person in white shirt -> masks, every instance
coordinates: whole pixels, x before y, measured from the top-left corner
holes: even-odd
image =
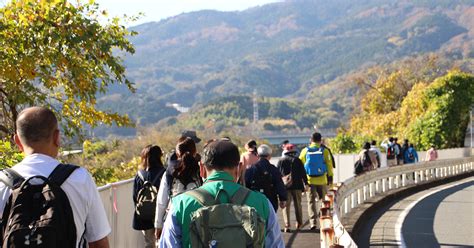
[[[52,111],[46,108],[40,107],[32,107],[24,110],[20,113],[16,121],[17,131],[14,137],[16,143],[21,151],[25,154],[25,158],[18,164],[11,168],[25,178],[36,176],[41,176],[48,177],[51,173],[60,163],[56,158],[59,151],[60,143],[60,134],[56,117]],[[83,168],[78,168],[73,172],[61,186],[61,188],[66,194],[70,203],[76,228],[77,237],[76,246],[80,247],[82,236],[88,243],[90,248],[108,248],[109,244],[107,236],[111,231],[105,211],[96,186],[90,174]],[[0,182],[0,216],[2,215],[6,204],[11,194],[11,190],[4,183]]]
[[[385,148],[386,152],[387,162],[387,166],[389,167],[398,165],[397,164],[397,157],[400,152],[398,148],[399,147],[395,145],[393,136],[388,139],[384,139],[386,140],[382,141],[381,146]]]

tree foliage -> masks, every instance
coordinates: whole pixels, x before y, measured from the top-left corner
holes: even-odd
[[[447,148],[463,146],[467,128],[470,118],[470,112],[474,102],[474,75],[458,72],[450,72],[445,76],[438,78],[428,87],[422,96],[421,103],[418,107],[419,115],[407,129],[408,137],[415,142],[421,147],[427,149],[431,144],[441,148]]]
[[[108,19],[107,24],[101,24],[98,19],[106,17],[107,13],[100,10],[98,5],[92,0],[87,3],[72,4],[65,0],[13,0],[0,9],[0,76],[0,136],[9,136],[15,132],[15,119],[22,108],[33,105],[49,106],[55,112],[61,121],[65,134],[69,136],[80,134],[84,124],[95,126],[99,124],[115,124],[119,126],[131,124],[129,118],[113,112],[96,109],[96,96],[106,93],[111,84],[123,84],[133,91],[133,84],[125,77],[122,57],[123,53],[134,53],[133,45],[126,39],[135,33],[127,30],[119,18]]]
[[[388,136],[397,136],[401,138],[407,138],[417,145],[419,149],[428,149],[432,143],[439,148],[449,148],[463,146],[466,130],[469,120],[470,109],[474,102],[474,75],[454,70],[430,82],[419,81],[413,85],[399,104],[400,106],[393,109],[389,102],[394,98],[389,98],[385,103],[388,110],[380,110],[385,105],[381,104],[381,108],[373,107],[383,102],[384,95],[378,95],[374,97],[376,89],[371,90],[361,104],[362,112],[352,118],[349,133],[353,135],[363,135],[383,139]],[[388,80],[384,78],[376,84],[383,88],[389,88],[399,76],[394,77],[390,76]]]
[[[0,139],[0,169],[8,168],[20,162],[23,158],[23,154],[17,150],[15,146],[9,141]]]
[[[339,154],[344,153],[348,153],[355,152],[357,147],[353,137],[345,133],[341,132],[336,136],[336,137],[330,140],[330,144],[332,151]]]

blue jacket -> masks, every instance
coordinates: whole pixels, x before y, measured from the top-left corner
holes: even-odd
[[[415,149],[411,147],[408,148],[408,149],[404,151],[404,161],[407,161],[404,163],[415,163],[419,161],[418,156],[418,155]],[[413,154],[413,159],[410,159],[410,153]]]
[[[278,209],[278,199],[281,201],[287,201],[287,192],[282,180],[282,175],[279,170],[266,159],[261,158],[258,162],[250,167],[250,168],[246,170],[245,175],[245,180],[246,186],[252,189],[253,182],[258,180],[257,176],[260,170],[264,170],[268,171],[271,175],[272,179],[273,190],[274,194],[272,195],[266,195],[274,207],[275,211]]]

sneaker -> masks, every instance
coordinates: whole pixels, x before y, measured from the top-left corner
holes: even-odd
[[[291,231],[291,230],[292,229],[285,227],[283,231],[283,232],[288,233],[292,232]]]
[[[316,230],[317,227],[314,225],[310,227],[310,230]]]

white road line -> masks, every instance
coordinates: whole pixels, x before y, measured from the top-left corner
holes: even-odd
[[[404,221],[406,217],[413,207],[425,198],[440,191],[448,189],[470,181],[472,180],[472,178],[469,180],[462,180],[462,181],[447,185],[438,189],[429,192],[425,194],[416,200],[411,203],[404,209],[399,216],[395,225],[395,234],[397,245],[404,248],[407,247],[402,233],[402,226]]]

